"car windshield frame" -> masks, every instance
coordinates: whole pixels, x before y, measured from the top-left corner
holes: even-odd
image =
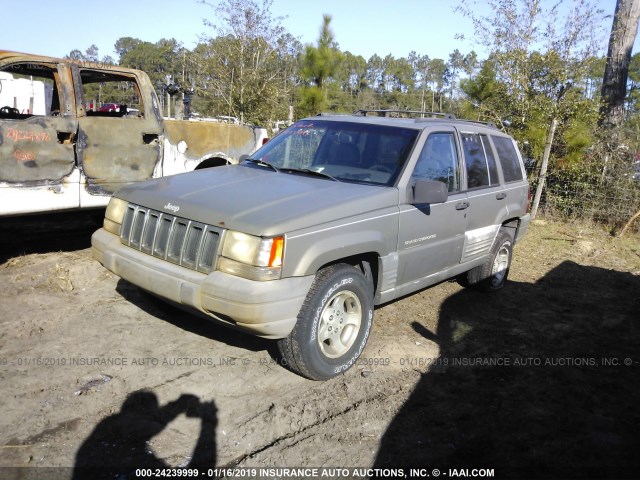
[[[281,132],[253,154],[251,156],[252,162],[245,164],[253,168],[267,168],[258,163],[269,164],[275,172],[285,174],[304,174],[307,169],[309,174],[322,180],[321,173],[328,180],[337,180],[343,182],[384,186],[395,186],[420,136],[421,129],[402,126],[350,121],[346,120],[306,119],[297,122]]]

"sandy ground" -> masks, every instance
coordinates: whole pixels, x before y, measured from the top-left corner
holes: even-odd
[[[186,466],[206,468],[362,467],[369,469],[401,469],[407,478],[418,476],[411,467],[423,467],[422,478],[438,469],[445,479],[466,469],[492,469],[496,478],[640,478],[639,436],[640,426],[640,238],[615,239],[597,227],[537,221],[527,238],[516,247],[509,285],[498,294],[488,295],[466,290],[454,282],[447,282],[376,309],[373,334],[360,362],[345,374],[325,383],[303,379],[281,366],[273,343],[221,328],[167,305],[114,276],[91,258],[88,239],[95,228],[89,217],[34,218],[1,224],[0,293],[0,478],[135,478],[134,469]]]

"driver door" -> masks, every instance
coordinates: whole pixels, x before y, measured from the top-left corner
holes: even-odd
[[[425,142],[411,177],[412,184],[418,179],[429,179],[445,183],[448,188],[448,199],[444,204],[422,205],[415,205],[408,203],[400,206],[399,235],[399,260],[398,285],[411,284],[460,263],[464,241],[465,230],[467,222],[466,211],[469,206],[466,193],[462,192],[460,159],[455,130],[444,130],[430,133]]]
[[[79,207],[79,194],[78,173],[76,167],[75,146],[78,124],[75,115],[75,103],[69,69],[66,65],[37,60],[25,59],[0,60],[0,214],[17,214]]]

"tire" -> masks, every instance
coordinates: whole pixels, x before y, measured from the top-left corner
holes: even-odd
[[[484,292],[492,292],[502,289],[506,283],[512,259],[513,243],[513,236],[511,232],[505,228],[501,228],[498,233],[491,249],[487,260],[483,264],[476,267],[468,272],[466,280],[463,284]]]
[[[371,330],[373,315],[373,289],[371,284],[359,270],[352,266],[344,264],[337,264],[325,268],[318,272],[298,315],[296,324],[289,336],[278,341],[278,347],[283,359],[291,369],[305,377],[315,380],[327,380],[340,374],[352,367],[365,348]]]

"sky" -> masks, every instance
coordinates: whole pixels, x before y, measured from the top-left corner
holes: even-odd
[[[3,21],[0,30],[0,49],[11,50],[57,57],[63,57],[75,48],[84,51],[94,43],[99,49],[99,57],[109,55],[117,59],[113,46],[117,39],[127,36],[154,43],[163,38],[174,38],[190,49],[195,47],[202,35],[213,35],[212,30],[204,25],[204,18],[214,22],[214,9],[195,0],[55,0],[7,1],[3,6]],[[288,16],[282,22],[284,27],[304,44],[316,42],[324,13],[332,15],[331,27],[341,50],[368,58],[375,53],[382,56],[406,57],[412,51],[434,58],[448,59],[449,54],[456,48],[464,54],[474,50],[484,59],[481,46],[473,42],[473,29],[471,20],[454,11],[459,0],[273,0],[272,16]],[[604,12],[602,22],[606,34],[602,40],[605,51],[616,0],[593,0]],[[465,41],[456,39],[456,34],[465,34]],[[482,1],[476,0],[480,8],[487,8]],[[221,0],[207,0],[214,4]]]

